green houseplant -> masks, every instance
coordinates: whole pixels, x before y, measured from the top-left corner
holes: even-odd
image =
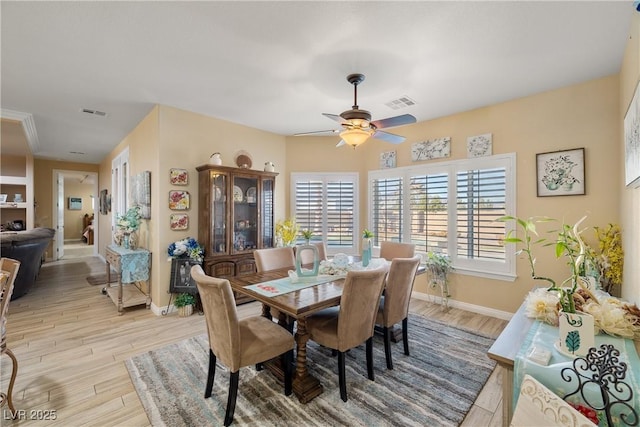
[[[313,232],[311,229],[304,229],[306,230],[302,230],[301,233],[304,239],[306,244],[309,244],[312,237],[314,233]]]
[[[429,274],[429,285],[432,289],[439,288],[441,295],[441,303],[443,310],[448,310],[448,299],[450,296],[448,286],[448,273],[453,270],[450,257],[448,255],[441,253],[429,251],[426,255],[425,264],[427,270]]]
[[[174,302],[174,306],[178,308],[178,313],[180,317],[185,317],[191,315],[193,311],[193,306],[196,302],[196,299],[194,295],[187,293],[179,293]]]

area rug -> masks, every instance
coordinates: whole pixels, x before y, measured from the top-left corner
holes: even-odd
[[[461,423],[495,366],[486,354],[494,339],[411,314],[409,318],[410,356],[404,356],[402,343],[393,344],[394,370],[386,370],[382,337],[374,337],[375,383],[366,378],[365,345],[352,349],[346,356],[346,369],[348,401],[343,403],[339,395],[337,368],[337,357],[332,357],[330,350],[309,341],[307,354],[310,372],[321,381],[325,392],[307,404],[301,404],[295,396],[284,397],[282,385],[267,370],[257,371],[252,367],[241,368],[234,425],[279,426],[287,425],[304,426],[455,426]],[[212,398],[204,399],[208,359],[208,338],[204,334],[128,359],[126,365],[136,390],[153,427],[164,426],[222,425],[228,396],[229,372],[222,365],[217,366]]]
[[[106,273],[100,274],[90,275],[86,277],[86,281],[91,285],[105,285],[107,282],[107,277]],[[119,273],[113,272],[112,270],[110,277],[110,283],[114,283],[118,282],[119,278]]]

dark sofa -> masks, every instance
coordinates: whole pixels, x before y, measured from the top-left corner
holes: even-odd
[[[12,231],[0,233],[0,252],[2,257],[10,258],[18,260],[21,264],[15,281],[14,288],[11,300],[17,299],[27,293],[35,281],[41,266],[44,252],[55,236],[55,230],[50,228],[35,228],[35,229],[23,231]]]

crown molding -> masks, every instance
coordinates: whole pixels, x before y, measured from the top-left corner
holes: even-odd
[[[40,145],[38,137],[34,119],[32,114],[2,108],[0,111],[0,117],[2,118],[19,121],[21,122],[24,130],[26,139],[32,154],[34,154],[40,151]]]

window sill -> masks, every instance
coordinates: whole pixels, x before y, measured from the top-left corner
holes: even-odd
[[[459,268],[454,266],[454,273],[460,274],[491,279],[505,281],[513,282],[518,277],[515,275],[510,273],[506,273],[491,271],[485,271],[477,270],[466,268]]]

